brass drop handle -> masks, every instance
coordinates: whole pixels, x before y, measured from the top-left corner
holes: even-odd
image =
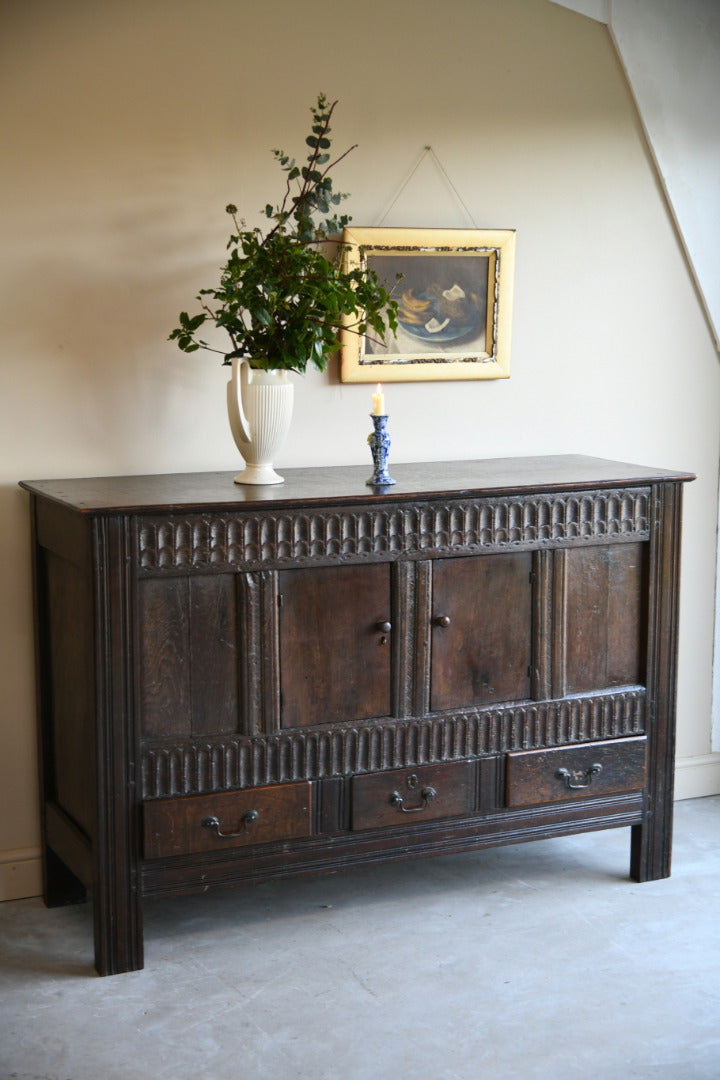
[[[260,815],[257,810],[252,809],[245,812],[241,818],[242,830],[232,833],[222,833],[219,820],[216,816],[208,816],[201,820],[201,827],[213,832],[219,838],[237,838],[242,836],[247,832],[247,828],[258,820]]]
[[[434,617],[434,624],[439,627],[444,629],[448,627],[451,621],[449,616],[445,614]]]
[[[572,790],[577,790],[589,787],[591,785],[593,777],[599,775],[602,771],[602,765],[596,762],[583,772],[571,772],[565,768],[559,768],[555,774],[556,778],[563,780],[567,789]],[[584,780],[580,782],[572,782],[574,777],[583,776]]]
[[[420,812],[426,809],[428,802],[434,799],[437,794],[436,790],[429,786],[422,789],[421,794],[422,804],[411,807],[405,807],[403,797],[397,790],[393,791],[389,797],[389,803],[403,813],[409,813]]]

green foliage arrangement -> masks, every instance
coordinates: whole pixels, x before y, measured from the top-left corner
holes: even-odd
[[[247,230],[232,203],[225,208],[236,227],[227,244],[229,254],[216,287],[201,290],[197,297],[202,310],[197,314],[180,313],[178,327],[168,336],[186,353],[203,349],[221,354],[226,364],[235,358],[245,358],[253,368],[305,371],[309,362],[324,372],[330,355],[338,349],[341,328],[362,335],[371,330],[381,339],[388,328],[397,330],[397,304],[372,270],[366,267],[347,269],[343,264],[343,245],[330,243],[351,219],[336,209],[349,195],[334,192],[330,172],[355,146],[331,162],[330,122],[337,102],[331,102],[321,93],[311,110],[313,121],[306,143],[309,148],[306,164],[300,165],[278,148],[271,151],[286,176],[286,191],[280,205],[266,204],[263,213],[273,224],[265,233],[258,227]],[[215,348],[197,336],[208,321],[227,333],[232,347],[227,351]],[[330,258],[323,249],[335,248]]]

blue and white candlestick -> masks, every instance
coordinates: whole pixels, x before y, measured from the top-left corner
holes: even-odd
[[[387,467],[391,439],[387,429],[388,416],[371,413],[371,418],[375,429],[368,437],[368,442],[371,450],[373,462],[373,474],[367,481],[368,486],[388,486],[396,484],[389,474]]]

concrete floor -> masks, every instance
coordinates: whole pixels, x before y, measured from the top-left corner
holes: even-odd
[[[618,830],[458,856],[448,856],[194,897],[146,902],[146,970],[100,980],[92,971],[90,906],[46,910],[39,899],[0,904],[0,1080],[406,1080],[588,1080],[718,1080],[720,1076],[720,796],[677,803],[673,877],[641,886],[628,880],[629,830]]]

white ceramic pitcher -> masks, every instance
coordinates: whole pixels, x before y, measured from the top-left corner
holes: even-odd
[[[253,369],[246,360],[232,359],[232,379],[227,383],[227,399],[229,420],[234,440],[246,463],[245,469],[235,477],[235,483],[265,485],[284,483],[284,479],[274,469],[272,461],[286,439],[292,416],[294,388],[287,371]]]

